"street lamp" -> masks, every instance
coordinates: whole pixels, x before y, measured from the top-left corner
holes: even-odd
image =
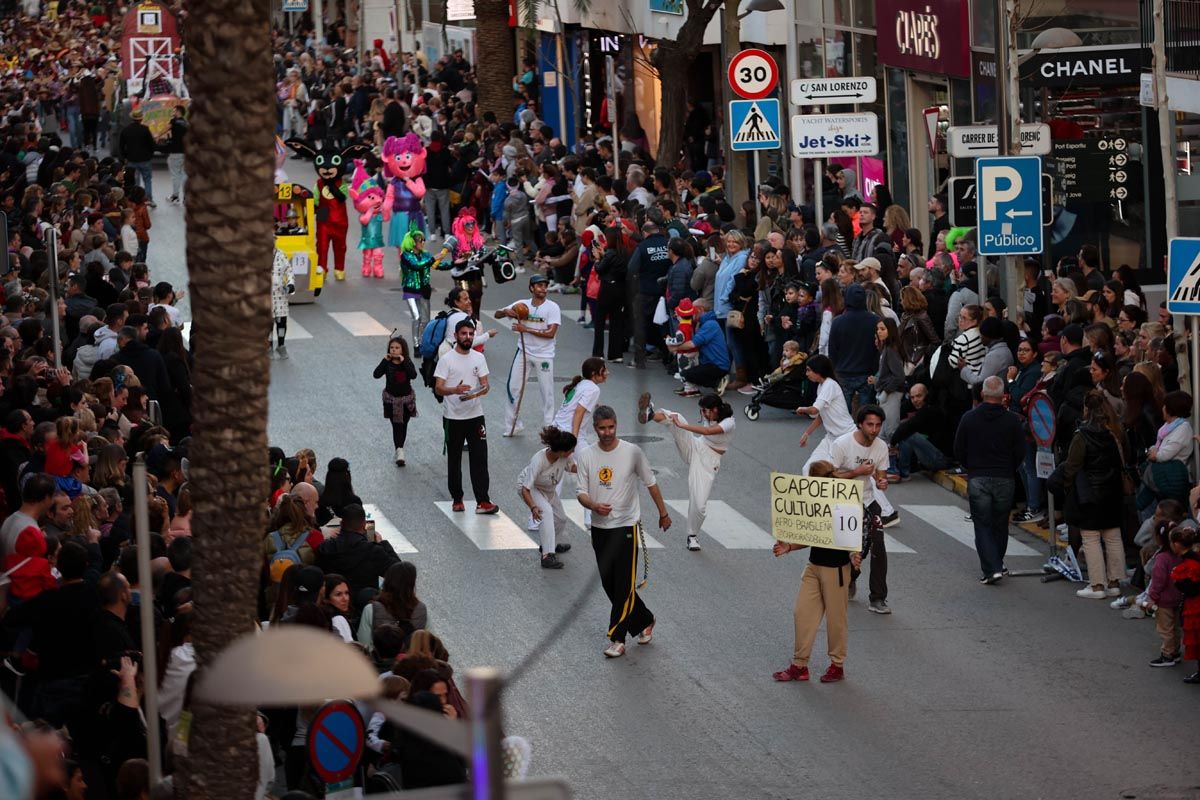
[[[755,12],[767,12],[779,10],[785,10],[786,6],[779,0],[750,0],[745,5],[745,11],[738,15],[738,21]]]

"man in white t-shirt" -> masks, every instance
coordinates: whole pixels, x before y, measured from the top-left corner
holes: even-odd
[[[838,437],[831,446],[829,459],[835,468],[834,477],[860,480],[863,486],[864,516],[880,516],[880,501],[887,486],[886,470],[889,461],[887,444],[879,436],[885,416],[880,406],[868,404],[860,407],[855,416],[856,430]],[[871,572],[869,582],[870,596],[869,611],[880,614],[892,614],[887,602],[887,556],[881,525],[864,526],[870,531],[870,556]],[[853,570],[851,582],[851,597],[859,571]]]
[[[455,512],[464,511],[461,465],[464,440],[469,450],[469,471],[478,514],[496,514],[499,508],[489,499],[489,478],[487,458],[486,428],[481,397],[488,392],[488,368],[484,354],[472,349],[475,332],[474,322],[464,318],[455,325],[455,348],[440,357],[435,368],[435,393],[444,398],[443,407],[448,469],[448,487]]]
[[[557,407],[554,389],[553,372],[555,349],[555,338],[561,322],[561,309],[555,302],[547,299],[548,277],[536,274],[529,278],[530,298],[499,309],[494,315],[497,319],[514,318],[512,330],[520,335],[507,380],[507,402],[503,435],[507,437],[522,432],[525,426],[519,422],[517,404],[522,386],[529,373],[537,376],[541,397],[543,426],[552,425]],[[528,316],[522,321],[512,308],[522,303],[528,310]]]
[[[641,535],[640,524],[639,482],[646,487],[657,508],[659,528],[664,531],[670,529],[671,521],[651,467],[643,451],[635,445],[617,439],[617,417],[611,407],[600,405],[593,412],[593,421],[597,436],[597,445],[575,453],[578,500],[582,506],[592,512],[591,536],[603,587],[611,603],[609,626],[607,630],[609,645],[603,654],[612,659],[625,654],[625,638],[631,632],[639,632],[638,644],[648,644],[652,639],[655,617],[646,607],[636,590],[638,540]]]

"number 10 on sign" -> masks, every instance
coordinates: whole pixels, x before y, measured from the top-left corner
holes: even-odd
[[[859,549],[862,543],[862,517],[863,511],[861,505],[843,504],[834,505],[833,514],[833,530],[834,540],[837,547]]]

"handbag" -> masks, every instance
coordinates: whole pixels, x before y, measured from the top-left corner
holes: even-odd
[[[748,299],[741,310],[731,309],[728,313],[726,320],[726,327],[741,330],[745,328],[745,312],[751,302]]]
[[[653,324],[660,325],[665,324],[670,318],[667,310],[665,298],[659,297],[652,319]]]

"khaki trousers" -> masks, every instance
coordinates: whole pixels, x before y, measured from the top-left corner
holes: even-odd
[[[1181,650],[1180,631],[1180,614],[1178,608],[1167,608],[1159,606],[1154,614],[1157,632],[1162,640],[1161,651],[1163,655],[1173,656],[1179,654]]]
[[[840,568],[819,566],[809,563],[803,573],[794,608],[795,648],[792,664],[805,668],[809,662],[813,643],[823,617],[826,621],[828,653],[833,664],[841,666],[845,659],[847,647],[847,611],[849,598],[850,568],[848,564]]]

